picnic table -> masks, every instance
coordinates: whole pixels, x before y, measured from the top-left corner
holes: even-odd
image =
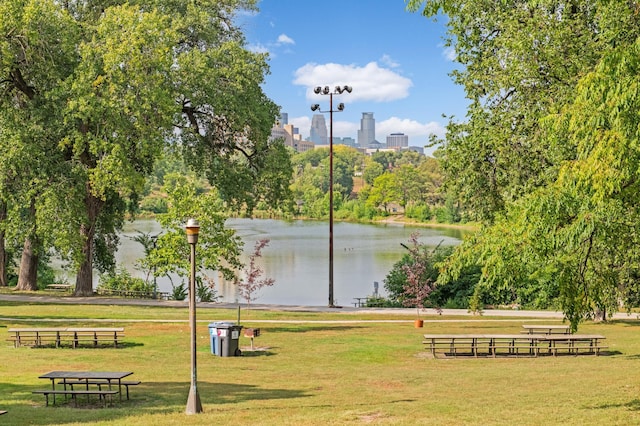
[[[55,399],[56,395],[71,396],[77,405],[76,395],[86,395],[88,399],[90,395],[98,395],[100,399],[107,403],[107,397],[110,398],[117,393],[122,401],[122,386],[126,386],[127,394],[127,399],[129,394],[128,389],[129,385],[139,384],[141,382],[124,382],[123,379],[133,374],[133,372],[127,371],[121,372],[99,371],[52,371],[39,376],[40,379],[49,379],[51,382],[51,389],[33,391],[33,393],[45,395],[47,407],[49,404],[49,395],[53,395],[53,405],[55,405]],[[63,389],[56,389],[56,382],[63,385]],[[81,390],[73,388],[78,385],[85,388]],[[102,390],[103,384],[107,386],[108,390]],[[91,385],[97,385],[97,389],[88,387]],[[113,389],[117,384],[117,390]]]
[[[568,334],[572,333],[569,325],[558,325],[560,324],[552,325],[543,325],[527,324],[523,324],[522,327],[526,333],[531,334],[550,334],[555,333]]]
[[[57,347],[61,347],[63,343],[68,342],[73,348],[77,348],[81,342],[89,342],[96,348],[101,341],[113,342],[114,347],[117,347],[119,343],[124,336],[124,327],[93,327],[71,328],[50,328],[8,328],[10,335],[8,340],[13,342],[15,348],[25,345],[29,345],[37,347],[49,344],[53,344]]]
[[[605,337],[600,335],[556,334],[425,334],[423,343],[428,344],[431,353],[435,358],[437,353],[441,353],[454,356],[463,355],[476,357],[482,355],[495,357],[499,355],[514,356],[524,355],[535,356],[542,354],[549,354],[555,356],[562,352],[574,355],[590,353],[597,355],[606,347],[601,344]]]
[[[47,291],[48,290],[61,291],[69,291],[73,288],[71,284],[66,284],[58,283],[56,284],[50,284],[46,286]]]

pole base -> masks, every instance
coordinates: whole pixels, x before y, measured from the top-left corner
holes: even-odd
[[[203,412],[202,406],[199,395],[197,389],[191,388],[188,397],[186,409],[186,414],[195,414]]]

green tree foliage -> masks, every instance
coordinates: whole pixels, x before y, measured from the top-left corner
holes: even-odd
[[[448,18],[446,44],[452,48],[461,67],[452,73],[453,79],[464,88],[470,102],[465,123],[451,120],[442,154],[443,165],[447,179],[445,184],[482,218],[491,221],[496,213],[502,211],[505,204],[555,180],[562,162],[575,158],[575,146],[551,144],[549,139],[542,137],[540,119],[559,110],[573,99],[578,81],[597,64],[603,54],[613,47],[633,42],[640,31],[638,1],[614,2],[607,0],[569,1],[549,1],[527,0],[494,2],[485,0],[408,0],[408,10],[421,10],[425,16],[434,17],[443,12]]]
[[[195,3],[166,0],[100,0],[94,1],[8,0],[1,2],[0,83],[3,89],[0,101],[0,156],[4,165],[0,172],[0,214],[2,243],[23,247],[23,270],[35,271],[38,255],[53,246],[78,269],[75,295],[92,295],[92,268],[104,271],[114,267],[113,254],[118,242],[116,237],[126,211],[134,211],[145,188],[144,180],[167,144],[180,151],[189,166],[205,175],[229,208],[252,210],[262,199],[275,206],[289,197],[290,162],[283,144],[269,141],[270,129],[278,113],[277,106],[264,95],[261,86],[268,71],[266,55],[249,52],[233,17],[241,10],[255,10],[255,0],[206,0]],[[0,244],[0,261],[9,252]],[[21,234],[23,245],[12,239]]]
[[[398,184],[396,175],[390,172],[386,172],[375,179],[373,187],[370,192],[367,199],[367,205],[372,208],[377,208],[382,205],[385,213],[388,213],[389,205],[393,203],[400,203],[402,195]]]
[[[415,299],[415,296],[407,295],[407,289],[413,288],[408,277],[412,276],[415,289],[415,283],[429,284],[429,293],[424,305],[435,307],[464,308],[468,306],[469,300],[479,279],[479,269],[476,267],[466,268],[455,280],[451,280],[443,285],[438,283],[440,272],[439,267],[453,252],[453,247],[439,245],[435,247],[429,247],[423,244],[419,244],[417,238],[409,240],[408,251],[392,268],[384,279],[384,286],[390,302],[395,305],[406,305],[406,299]],[[412,306],[417,306],[415,302]]]
[[[574,329],[584,317],[604,317],[617,308],[621,302],[633,300],[638,283],[638,225],[640,221],[638,205],[640,151],[638,147],[640,122],[637,112],[640,107],[640,40],[634,43],[611,50],[592,71],[580,81],[574,101],[560,112],[548,119],[545,135],[550,144],[562,144],[575,147],[575,160],[564,162],[555,181],[509,206],[505,215],[500,217],[492,227],[487,228],[461,246],[461,250],[452,258],[447,277],[455,277],[463,265],[478,264],[483,266],[482,286],[477,287],[505,299],[517,300],[526,294],[535,298],[556,297]]]

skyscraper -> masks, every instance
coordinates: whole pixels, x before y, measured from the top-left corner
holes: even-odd
[[[393,133],[386,137],[387,148],[393,148],[399,150],[408,147],[408,136],[402,133]]]
[[[312,121],[310,131],[310,140],[317,145],[328,145],[327,128],[325,120],[324,115],[320,114],[313,114]]]
[[[357,138],[358,145],[362,148],[366,148],[371,143],[375,141],[375,120],[372,112],[362,112],[361,127],[358,131]]]

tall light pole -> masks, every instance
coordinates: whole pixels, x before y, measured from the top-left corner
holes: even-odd
[[[197,389],[196,347],[196,287],[195,283],[196,267],[195,259],[196,249],[200,227],[198,221],[194,219],[189,219],[185,227],[186,229],[187,241],[190,246],[191,252],[190,258],[191,268],[189,294],[189,309],[191,336],[191,382],[186,409],[186,414],[195,414],[203,411],[199,395]]]
[[[329,112],[330,116],[329,163],[329,204],[329,281],[329,298],[328,296],[329,307],[335,307],[334,303],[333,256],[333,167],[333,113],[344,111],[344,103],[339,103],[335,111],[333,109],[333,95],[336,94],[338,95],[344,92],[351,93],[352,87],[346,86],[336,86],[333,92],[328,86],[320,87],[315,87],[314,94],[329,95],[330,103],[330,107],[328,111],[321,111],[319,104],[313,104],[310,110],[324,113]]]

